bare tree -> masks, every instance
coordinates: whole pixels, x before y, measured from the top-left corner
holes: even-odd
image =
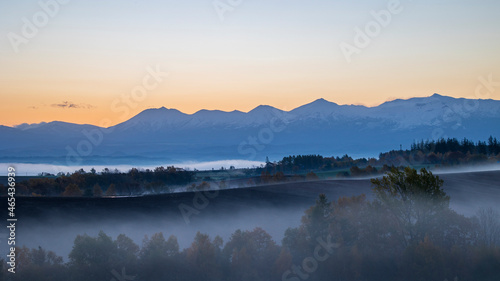
[[[477,211],[476,216],[477,229],[478,237],[478,241],[486,246],[500,245],[500,213],[492,208],[490,207],[488,208],[481,208]]]

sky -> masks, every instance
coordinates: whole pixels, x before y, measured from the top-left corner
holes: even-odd
[[[92,1],[70,0],[0,0],[0,124],[10,126],[25,123],[60,121],[108,126],[125,121],[145,109],[155,107],[175,108],[186,113],[193,113],[201,109],[238,110],[246,112],[264,103],[287,111],[320,98],[341,104],[357,104],[375,106],[392,99],[430,96],[435,93],[455,97],[478,98],[476,91],[480,77],[492,76],[494,81],[500,81],[500,16],[500,1],[440,0],[356,0],[348,1],[326,0],[177,0],[112,0]],[[500,100],[500,89],[479,97]]]

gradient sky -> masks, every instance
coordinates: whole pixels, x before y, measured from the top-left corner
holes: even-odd
[[[22,37],[23,18],[31,20],[43,10],[36,0],[0,0],[0,124],[11,126],[16,124],[61,121],[102,125],[102,119],[118,124],[147,108],[164,106],[190,113],[203,109],[237,110],[248,111],[260,104],[268,104],[287,111],[321,97],[340,104],[359,104],[374,106],[392,99],[431,95],[435,93],[456,97],[476,98],[474,90],[478,84],[478,77],[492,74],[495,81],[500,81],[500,1],[439,0],[400,1],[403,11],[393,16],[390,24],[382,28],[380,33],[348,63],[339,47],[342,41],[353,45],[356,27],[362,28],[373,19],[370,12],[385,9],[390,1],[368,0],[347,1],[325,0],[244,0],[220,19],[213,5],[213,0],[159,1],[137,0],[69,1],[31,38],[18,46],[19,52],[15,52],[8,35],[14,33]],[[134,87],[141,85],[149,67],[158,66],[170,75],[146,96],[145,100],[134,104],[127,112],[112,110],[112,103],[119,103],[122,95],[128,96]],[[488,96],[493,99],[500,99],[500,89]]]

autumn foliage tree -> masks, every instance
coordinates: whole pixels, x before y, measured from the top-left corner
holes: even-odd
[[[96,183],[93,187],[93,192],[92,192],[94,197],[101,197],[103,195],[103,191],[99,184]]]
[[[67,186],[62,194],[63,196],[68,197],[78,197],[83,195],[83,193],[78,186],[79,185],[73,184],[71,184]]]
[[[110,184],[110,185],[106,191],[105,194],[105,196],[116,196],[116,188],[115,184]]]

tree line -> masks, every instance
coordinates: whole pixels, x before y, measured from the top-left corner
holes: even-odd
[[[336,177],[368,177],[385,173],[390,170],[392,166],[443,166],[483,164],[500,162],[500,143],[497,139],[490,136],[488,140],[475,143],[465,138],[460,141],[454,138],[415,142],[406,150],[394,150],[379,154],[379,158],[362,158],[354,159],[346,154],[341,157],[326,157],[319,155],[296,155],[284,157],[279,162],[270,162],[267,158],[265,166],[251,169],[243,169],[244,173],[249,179],[249,185],[256,184],[265,184],[275,182],[312,180],[318,178],[315,172],[326,171],[338,171]],[[17,194],[21,196],[99,196],[136,195],[169,192],[175,186],[186,186],[186,191],[210,189],[210,183],[215,180],[207,176],[199,184],[196,177],[197,171],[188,171],[171,166],[166,168],[160,167],[153,169],[140,170],[135,167],[127,172],[105,169],[99,173],[94,169],[88,172],[81,169],[72,174],[65,174],[61,173],[57,175],[43,173],[42,177],[31,179],[17,183]],[[221,179],[216,185],[220,187],[229,186],[225,179]],[[7,188],[4,184],[0,184],[0,194],[6,194]],[[231,167],[226,174],[234,172],[235,168]]]
[[[423,153],[431,153],[429,152],[439,153],[443,154],[449,152],[460,152],[464,154],[470,153],[471,154],[482,154],[488,156],[497,156],[500,152],[500,143],[497,139],[492,136],[490,136],[487,141],[478,141],[476,144],[472,141],[465,138],[459,141],[455,138],[449,138],[447,139],[441,138],[438,140],[425,141],[415,142],[411,145],[411,151],[415,152],[419,151]]]
[[[154,169],[149,169],[141,170],[133,168],[127,172],[121,172],[117,170],[112,171],[106,168],[102,172],[98,173],[93,168],[89,173],[81,169],[72,174],[35,178],[16,183],[16,194],[28,196],[94,196],[139,195],[137,194],[168,192],[172,187],[186,185],[194,180],[195,173],[171,166],[166,168],[161,166]],[[0,185],[2,192],[6,192],[6,187]]]
[[[491,135],[487,141],[479,141],[475,143],[465,138],[460,140],[453,138],[415,142],[411,144],[411,148],[406,150],[394,150],[379,154],[379,158],[362,158],[354,159],[347,154],[341,157],[325,157],[321,155],[292,155],[282,158],[282,160],[272,163],[267,161],[266,165],[263,170],[273,173],[280,172],[297,174],[306,171],[326,171],[342,169],[346,169],[350,171],[342,173],[341,176],[368,176],[387,172],[391,166],[424,165],[436,165],[447,166],[465,164],[482,164],[490,162],[495,163],[500,161],[500,142]]]
[[[77,236],[67,262],[50,251],[40,248],[36,249],[18,248],[18,272],[7,276],[4,269],[0,280],[71,280],[80,281],[93,280],[215,280],[344,280],[365,281],[408,280],[412,281],[429,280],[497,280],[500,275],[500,220],[498,212],[492,209],[482,209],[476,216],[468,218],[458,214],[449,207],[449,198],[442,188],[443,180],[424,169],[418,171],[408,168],[393,168],[382,178],[372,180],[375,199],[370,201],[363,195],[329,201],[325,195],[320,195],[315,204],[305,211],[300,227],[287,229],[281,244],[276,243],[266,231],[260,228],[234,231],[226,243],[220,236],[212,237],[198,232],[189,248],[181,250],[175,236],[166,237],[162,232],[145,237],[141,247],[123,233],[114,239],[101,231],[96,237],[81,235]]]

